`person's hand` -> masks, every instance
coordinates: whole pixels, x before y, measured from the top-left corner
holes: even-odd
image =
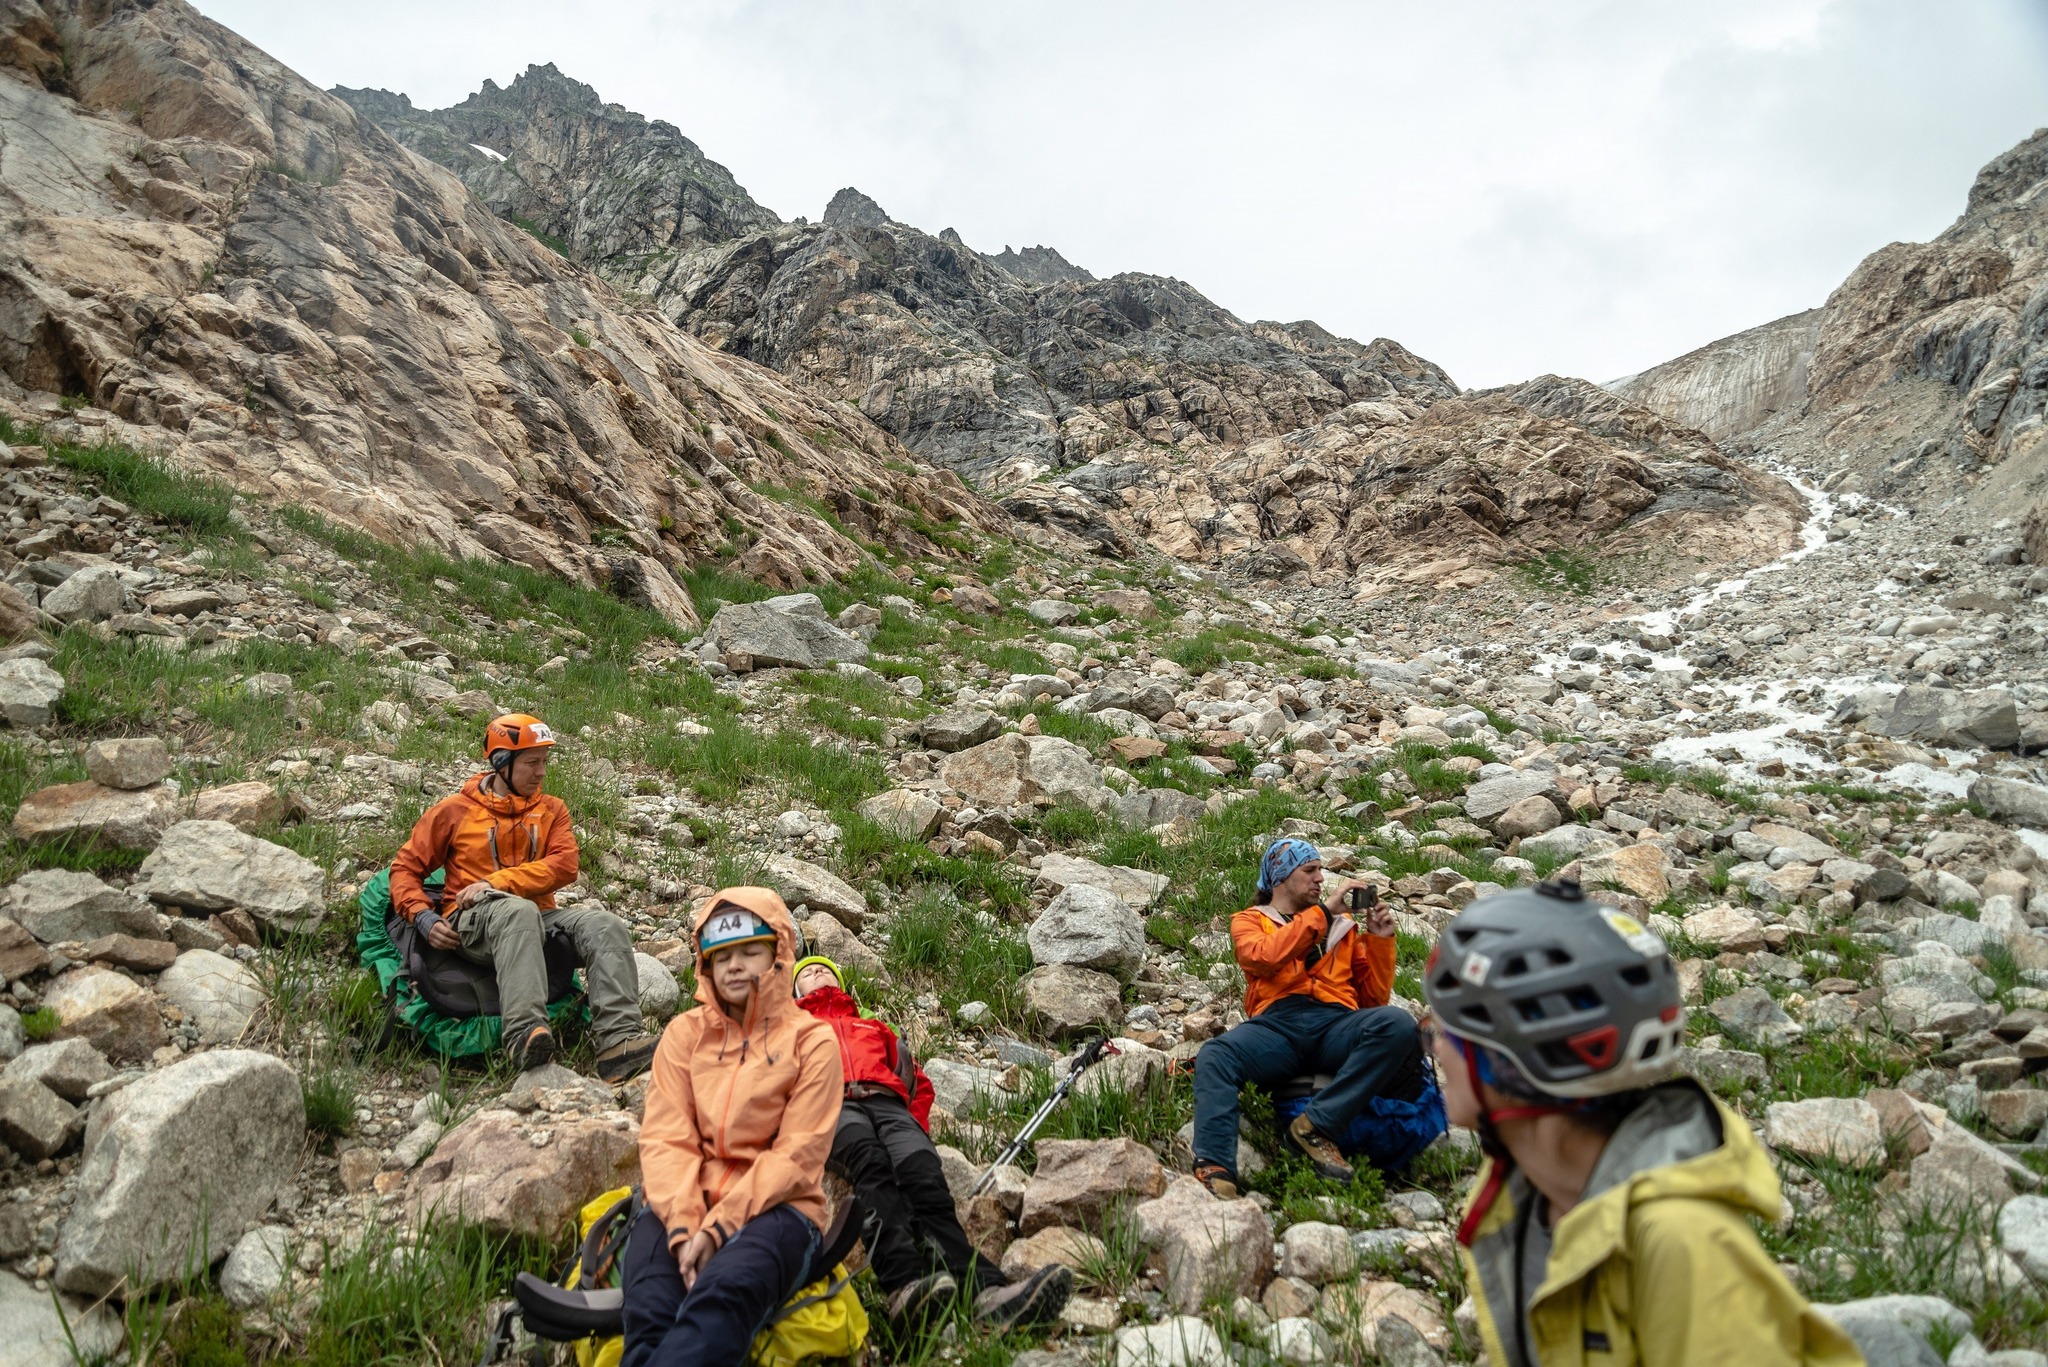
[[[1366,932],[1376,937],[1389,938],[1395,936],[1397,927],[1393,911],[1382,901],[1367,911],[1364,922]]]
[[[440,950],[454,950],[460,946],[460,935],[445,917],[434,921],[427,930],[426,939],[430,946]]]
[[[1374,884],[1360,879],[1350,879],[1339,885],[1323,904],[1327,914],[1333,917],[1349,912],[1348,895],[1353,888],[1374,888]]]
[[[699,1274],[713,1253],[712,1241],[708,1233],[699,1230],[684,1246],[677,1255],[678,1267],[687,1291],[692,1290]]]
[[[456,907],[465,908],[474,905],[488,895],[497,890],[486,880],[477,880],[461,889],[456,898]]]

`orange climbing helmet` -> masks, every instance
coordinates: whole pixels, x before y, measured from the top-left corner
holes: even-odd
[[[495,718],[487,725],[484,746],[484,757],[495,764],[495,755],[551,747],[556,744],[556,737],[547,724],[528,714],[505,714]]]

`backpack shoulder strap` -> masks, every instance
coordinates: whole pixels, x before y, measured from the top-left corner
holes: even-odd
[[[642,1190],[636,1187],[593,1221],[584,1239],[579,1255],[580,1269],[577,1283],[585,1288],[603,1285],[646,1204]]]

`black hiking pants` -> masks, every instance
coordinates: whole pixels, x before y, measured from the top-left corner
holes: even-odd
[[[962,1228],[934,1144],[901,1099],[891,1092],[844,1099],[827,1167],[852,1184],[871,1266],[884,1293],[892,1292],[940,1268],[954,1275],[965,1294],[1008,1283],[998,1268],[975,1253]]]

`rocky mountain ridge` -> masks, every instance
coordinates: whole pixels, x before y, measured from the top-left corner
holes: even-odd
[[[481,206],[452,174],[405,151],[369,121],[183,4],[108,7],[54,0],[0,11],[0,134],[9,171],[0,193],[9,228],[0,257],[0,405],[77,443],[111,438],[396,540],[510,560],[655,601],[685,621],[690,609],[671,572],[712,558],[739,557],[742,571],[790,586],[846,573],[869,560],[860,539],[930,554],[926,531],[946,522],[991,526],[1001,515],[858,415],[770,372],[697,343]]]

